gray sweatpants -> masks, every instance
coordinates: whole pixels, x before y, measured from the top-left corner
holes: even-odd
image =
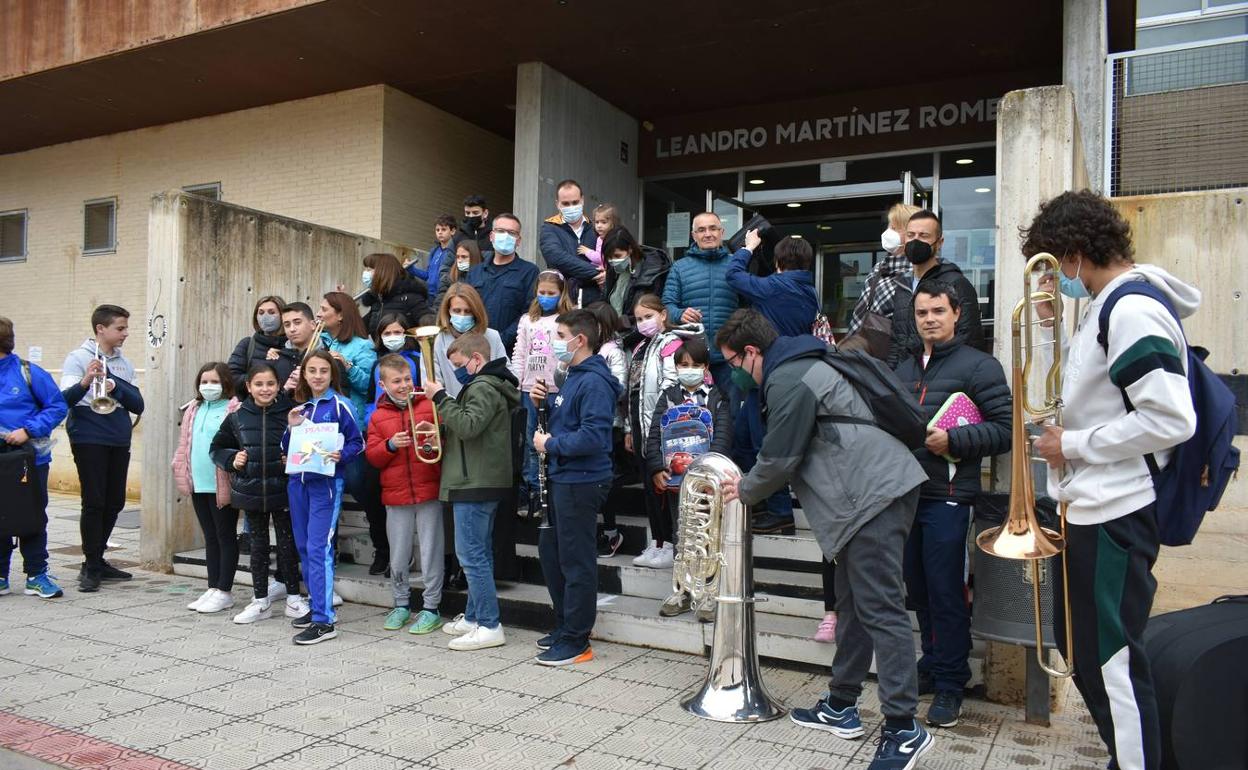
[[[438,611],[444,582],[444,535],[441,503],[436,499],[415,505],[397,506],[386,505],[386,530],[390,548],[390,568],[395,607],[408,607],[410,602],[409,568],[415,535],[419,543],[422,579],[424,583],[423,608],[432,611]]]
[[[877,663],[879,700],[884,717],[913,718],[917,707],[917,669],[912,627],[904,605],[903,558],[905,543],[915,515],[919,491],[918,487],[897,499],[857,532],[836,557],[837,643],[829,689],[830,697],[855,703],[860,696],[874,653]]]

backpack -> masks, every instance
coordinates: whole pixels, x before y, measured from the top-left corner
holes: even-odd
[[[1174,447],[1170,461],[1165,469],[1160,469],[1152,452],[1144,456],[1154,484],[1160,543],[1171,546],[1185,545],[1191,542],[1206,513],[1216,508],[1231,477],[1238,472],[1240,451],[1231,443],[1237,432],[1236,403],[1233,391],[1204,363],[1208,350],[1188,344],[1187,349],[1187,377],[1197,421],[1195,433],[1186,441]],[[1097,341],[1108,356],[1108,335],[1110,315],[1118,300],[1133,293],[1148,296],[1161,303],[1182,327],[1177,311],[1166,295],[1148,281],[1130,281],[1119,286],[1108,296],[1099,313]],[[1122,389],[1121,394],[1128,413],[1135,410],[1126,391]]]
[[[861,350],[844,351],[830,347],[822,359],[849,382],[863,399],[872,412],[873,420],[837,416],[830,418],[831,422],[875,425],[896,438],[910,450],[920,449],[925,446],[927,422],[916,399],[885,363]]]

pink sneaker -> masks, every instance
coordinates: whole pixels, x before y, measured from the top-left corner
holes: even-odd
[[[814,641],[825,643],[834,643],[836,639],[837,614],[833,612],[825,615],[818,628],[814,637]]]

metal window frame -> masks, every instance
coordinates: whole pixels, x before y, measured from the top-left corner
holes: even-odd
[[[1219,6],[1210,6],[1207,0],[1202,0],[1202,8],[1198,10],[1188,11],[1143,18],[1138,20],[1136,25],[1137,29],[1146,29],[1215,19],[1242,14],[1248,11],[1248,2],[1243,2]]]
[[[116,252],[118,243],[118,230],[117,226],[118,210],[118,198],[114,196],[84,200],[82,211],[83,215],[82,248],[81,252],[84,256],[110,254]],[[108,247],[87,248],[87,211],[88,207],[102,204],[110,204],[112,213],[110,225],[110,243]]]
[[[222,193],[222,183],[218,181],[216,182],[189,185],[181,187],[183,191],[192,194],[202,195],[201,191],[211,190],[215,192],[215,198],[211,199],[218,201],[223,200]]]
[[[22,216],[22,240],[20,254],[4,256],[0,254],[0,263],[19,262],[24,262],[28,257],[29,231],[29,210],[25,208],[5,211],[0,211],[0,218],[18,215]]]
[[[1104,88],[1103,143],[1103,185],[1105,194],[1111,197],[1117,193],[1113,183],[1113,142],[1116,128],[1114,96],[1116,65],[1119,61],[1139,57],[1211,47],[1244,43],[1248,43],[1248,34],[1237,35],[1201,41],[1196,41],[1108,54],[1106,60]]]

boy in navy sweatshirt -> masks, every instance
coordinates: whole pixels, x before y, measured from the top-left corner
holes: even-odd
[[[94,335],[67,356],[63,364],[60,385],[64,399],[71,407],[66,427],[81,486],[80,530],[84,559],[79,576],[79,591],[98,592],[102,581],[130,580],[132,575],[110,565],[104,558],[105,547],[126,500],[126,485],[132,433],[131,414],[141,415],[144,409],[143,398],[134,383],[135,368],[120,350],[128,336],[128,311],[116,305],[101,305],[94,310],[91,320]],[[91,383],[104,376],[106,394],[117,402],[117,408],[106,414],[95,413],[90,407]]]
[[[600,326],[595,316],[587,310],[574,310],[559,316],[552,346],[556,358],[568,366],[567,378],[556,395],[547,396],[544,381],[534,385],[531,395],[535,403],[550,402],[549,434],[539,429],[534,436],[534,447],[549,458],[548,477],[552,501],[548,528],[540,530],[539,557],[556,616],[556,630],[536,642],[541,651],[536,662],[552,667],[593,660],[589,637],[596,618],[597,570],[596,522],[613,482],[612,424],[622,387],[598,352],[600,345]]]

